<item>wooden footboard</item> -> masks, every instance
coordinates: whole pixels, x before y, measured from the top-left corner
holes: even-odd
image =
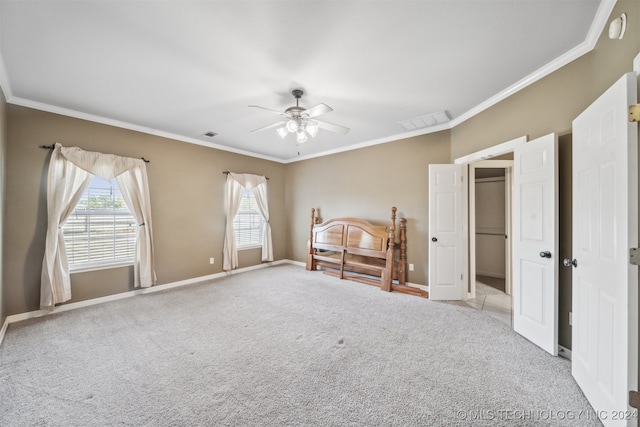
[[[399,291],[426,296],[424,291],[406,286],[406,218],[400,219],[399,242],[396,244],[396,215],[397,209],[393,207],[389,229],[384,226],[376,226],[363,219],[355,218],[336,218],[320,223],[314,208],[311,212],[311,219],[306,268],[311,271],[322,269],[328,274],[334,275],[342,279],[349,279],[378,286],[385,291]]]

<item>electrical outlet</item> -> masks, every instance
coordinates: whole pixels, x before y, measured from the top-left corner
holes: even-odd
[[[411,264],[410,262],[409,267],[409,271],[414,271],[414,264]]]
[[[212,258],[214,257],[210,258],[210,264],[214,264],[214,258]]]

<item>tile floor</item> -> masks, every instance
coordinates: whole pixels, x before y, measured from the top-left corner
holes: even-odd
[[[512,327],[512,300],[511,296],[507,295],[503,292],[485,284],[478,280],[476,280],[476,298],[467,300],[466,304],[483,312],[495,318]]]

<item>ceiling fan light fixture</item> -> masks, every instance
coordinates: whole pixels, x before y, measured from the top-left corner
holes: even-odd
[[[249,107],[260,108],[271,112],[283,117],[282,121],[250,131],[252,132],[275,129],[280,137],[284,140],[289,133],[295,133],[298,144],[308,141],[309,136],[313,138],[318,134],[320,128],[331,132],[343,134],[348,133],[350,129],[345,127],[317,120],[314,118],[320,115],[333,111],[333,109],[327,105],[322,103],[315,105],[307,109],[300,106],[299,101],[304,92],[300,89],[296,89],[291,92],[296,100],[296,105],[285,109],[283,112],[255,105],[249,105]]]
[[[279,136],[283,139],[290,133],[286,127],[280,127],[276,129],[276,130]]]
[[[287,130],[292,133],[297,131],[299,127],[299,125],[298,121],[294,119],[290,119],[287,123],[286,126]]]
[[[306,125],[305,128],[306,132],[312,137],[314,137],[317,135],[319,128],[317,122],[318,121],[309,120]]]
[[[300,128],[296,133],[298,143],[303,143],[307,141],[308,139],[307,135],[304,130],[305,129]]]

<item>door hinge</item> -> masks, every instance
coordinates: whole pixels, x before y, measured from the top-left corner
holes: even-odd
[[[629,257],[629,261],[631,265],[640,265],[640,249],[638,248],[630,248]]]
[[[634,408],[640,409],[640,393],[636,391],[630,390],[629,393],[629,406],[633,407]]]
[[[632,122],[640,122],[640,104],[629,105],[629,121]]]

